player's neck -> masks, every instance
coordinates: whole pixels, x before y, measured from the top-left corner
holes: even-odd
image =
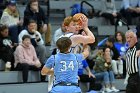
[[[68,51],[62,53],[66,54],[71,53]]]

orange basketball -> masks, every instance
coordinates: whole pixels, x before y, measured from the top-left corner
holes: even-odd
[[[84,14],[80,13],[78,13],[74,15],[73,18],[76,22],[77,21],[79,25],[82,25],[83,24],[81,19],[79,18],[87,18]]]

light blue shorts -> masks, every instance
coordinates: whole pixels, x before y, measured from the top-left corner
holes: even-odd
[[[53,87],[50,93],[81,93],[81,91],[80,87],[76,86],[56,86],[54,87]]]

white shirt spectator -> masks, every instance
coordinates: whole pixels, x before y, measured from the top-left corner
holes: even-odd
[[[41,40],[37,42],[37,45],[43,45],[44,43],[43,38],[42,40],[41,34],[37,31],[34,32],[34,34],[28,34],[30,33],[26,30],[22,30],[18,37],[19,39],[19,43],[23,42],[22,41],[22,37],[25,35],[28,35],[32,38],[36,38],[36,35],[38,35],[40,39]]]
[[[122,6],[125,10],[126,9],[130,7],[135,7],[139,6],[140,8],[140,0],[123,0],[122,2]]]

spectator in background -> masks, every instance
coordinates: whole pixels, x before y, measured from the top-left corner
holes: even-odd
[[[19,29],[23,22],[24,21],[20,20],[20,16],[18,10],[16,6],[16,1],[14,0],[10,0],[8,1],[7,2],[7,6],[4,10],[1,18],[1,24],[6,24],[9,28],[9,35],[10,35],[12,40],[14,43],[18,43],[18,39]]]
[[[48,34],[47,29],[48,20],[47,17],[46,17],[44,12],[42,8],[40,7],[39,2],[38,0],[29,0],[29,3],[28,3],[26,8],[24,12],[24,25],[23,23],[24,27],[27,27],[29,20],[31,20],[31,19],[36,21],[37,25],[37,31],[38,31],[42,34],[47,32]],[[50,43],[50,41],[46,41],[46,43]],[[49,38],[49,36],[45,37],[48,38]]]
[[[97,56],[96,61],[96,63],[94,67],[95,73],[95,77],[96,75],[97,80],[100,79],[102,79],[104,82],[105,90],[104,91],[108,92],[106,93],[113,92],[118,92],[119,90],[115,88],[115,84],[114,86],[115,81],[114,74],[112,70],[112,64],[111,60],[112,62],[111,55],[111,51],[109,47],[104,47],[102,52],[101,50]]]
[[[115,36],[116,42],[114,44],[120,55],[120,57],[123,62],[123,75],[125,78],[126,72],[126,66],[125,57],[125,53],[128,47],[126,42],[124,33],[119,31],[118,30],[115,34]]]
[[[47,24],[48,24],[47,20],[45,16],[45,14],[43,10],[39,5],[39,4],[38,0],[29,0],[29,3],[28,3],[26,8],[24,12],[24,25],[23,23],[24,27],[27,27],[29,20],[31,20],[31,19],[36,21],[38,27],[37,28],[38,31],[40,31],[40,30],[43,26],[42,32],[40,33],[48,31],[47,30]]]
[[[9,34],[8,26],[4,25],[1,24],[0,27],[0,59],[1,59],[7,64],[9,61],[12,66],[10,67],[12,71],[14,68],[14,53],[13,55],[14,51],[14,46],[15,48],[14,44],[10,38],[8,34]]]
[[[95,79],[96,77],[92,74],[88,65],[86,61],[87,60],[83,60],[80,64],[79,62],[79,67],[78,71],[79,81],[82,82],[86,82],[90,83],[89,88],[88,92],[89,91],[94,90],[96,85],[95,84]],[[88,74],[84,74],[84,68],[86,70]]]
[[[123,73],[123,61],[121,59],[119,52],[115,46],[114,44],[115,42],[115,38],[111,36],[110,36],[106,42],[106,46],[107,44],[108,48],[109,46],[112,52],[112,67],[114,72],[116,76],[116,78],[121,78]]]
[[[135,17],[139,17],[140,15],[140,0],[123,0],[122,3],[122,9],[120,11],[123,17],[125,17],[127,21],[128,25],[132,25],[132,18]]]
[[[0,18],[1,18],[3,10],[6,8],[6,1],[4,0],[0,0]]]
[[[118,50],[120,55],[123,56],[125,55],[125,53],[127,46],[126,48],[126,43],[125,36],[123,32],[117,31],[115,34],[115,43],[114,44],[117,49]]]
[[[21,44],[22,40],[22,37],[25,35],[29,35],[31,38],[31,42],[34,47],[35,47],[37,55],[41,63],[44,64],[44,62],[46,59],[47,55],[46,48],[44,44],[44,42],[42,38],[40,33],[36,30],[37,26],[36,22],[33,20],[29,20],[29,21],[27,29],[22,30],[21,33],[20,32],[18,39],[19,37],[19,41]]]
[[[120,13],[117,12],[115,5],[115,1],[113,0],[106,0],[102,3],[106,4],[104,5],[105,7],[104,6],[103,11],[99,12],[99,16],[103,17],[107,19],[109,19],[111,25],[115,25],[119,23],[118,22],[121,17]],[[115,20],[116,18],[116,22]]]
[[[31,44],[30,40],[30,36],[28,35],[24,35],[22,38],[22,44],[21,42],[17,48],[16,49],[14,57],[15,55],[15,66],[16,70],[21,70],[22,72],[23,77],[23,81],[25,84],[28,80],[28,72],[29,70],[33,70],[37,71],[41,69],[41,65],[42,65],[38,58],[37,57],[36,52],[33,45]]]
[[[56,42],[60,37],[60,36],[64,35],[65,31],[66,31],[64,27],[64,24],[62,23],[60,28],[57,29],[54,34],[51,44],[51,48],[50,49],[52,50],[52,54],[56,54],[57,50]]]

